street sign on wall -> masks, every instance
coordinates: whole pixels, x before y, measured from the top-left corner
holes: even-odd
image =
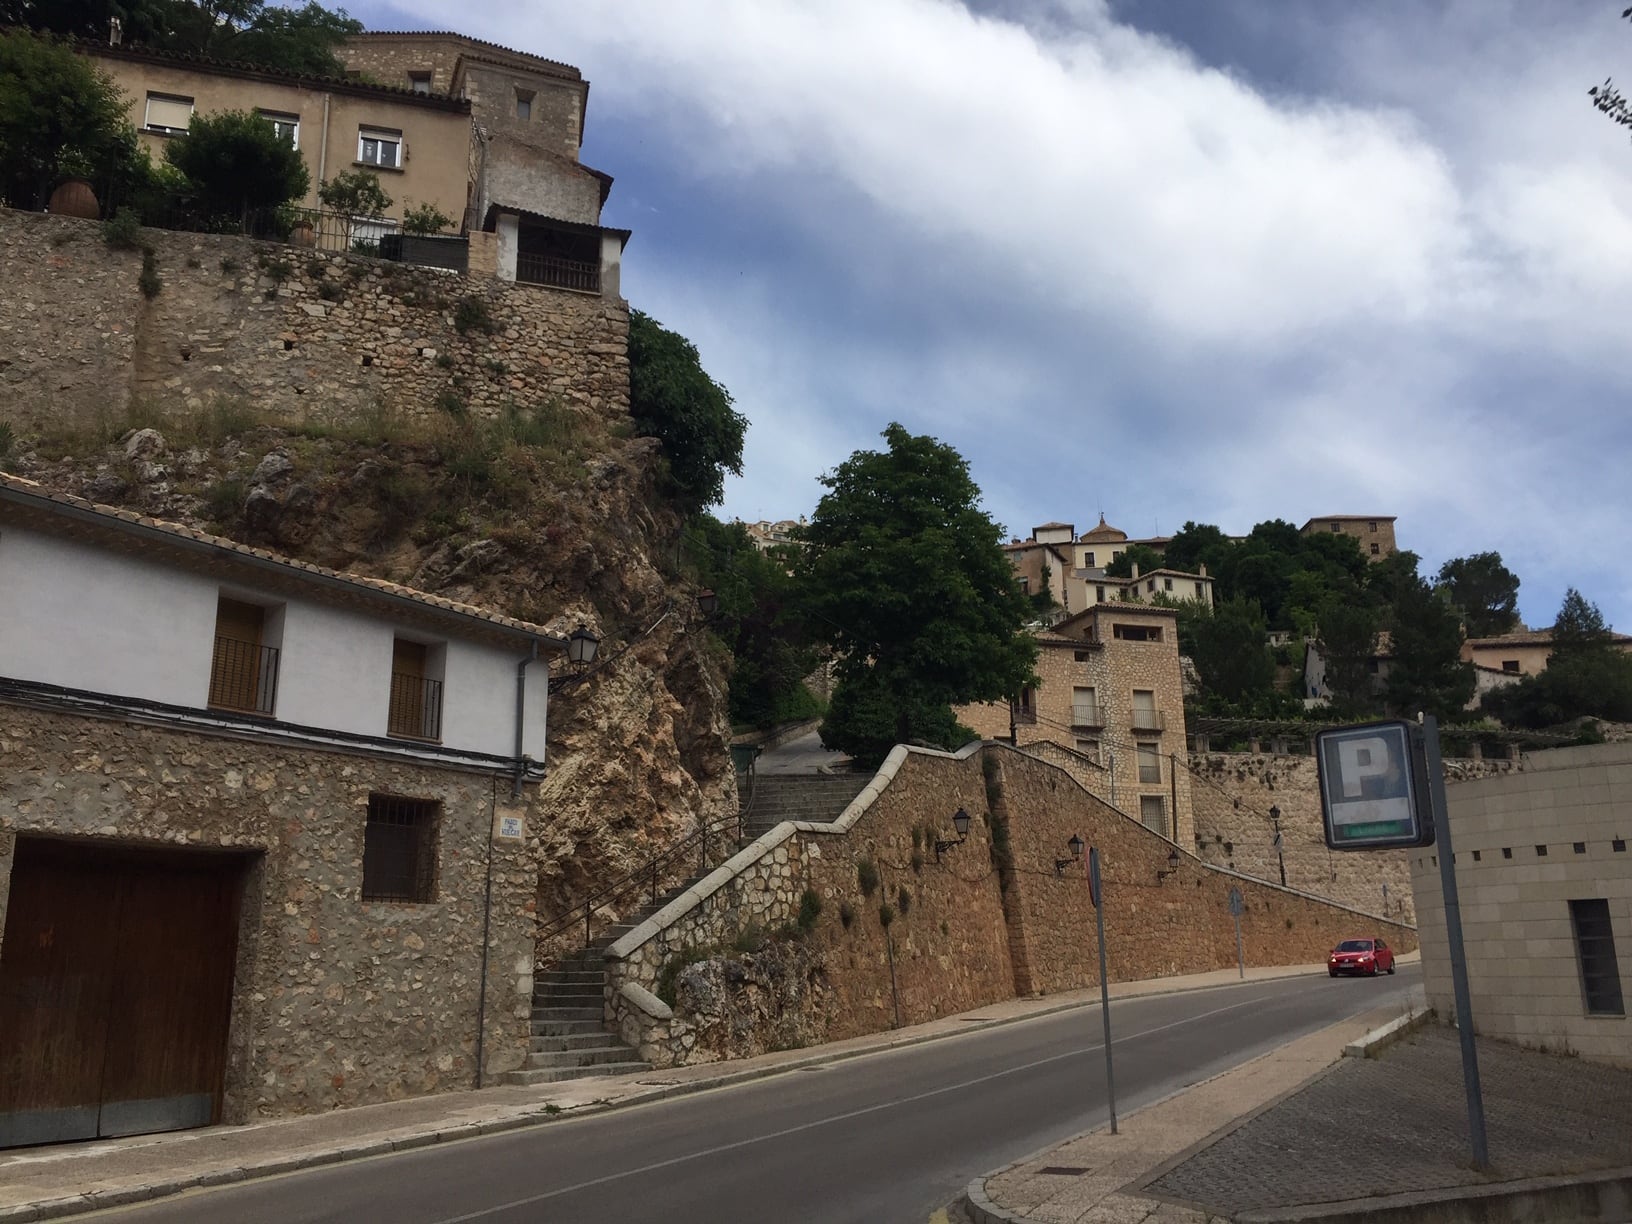
[[[1414,734],[1415,726],[1402,720],[1325,730],[1316,734],[1315,745],[1326,841],[1330,849],[1374,849],[1432,845],[1435,833]]]

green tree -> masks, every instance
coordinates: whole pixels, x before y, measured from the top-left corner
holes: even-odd
[[[741,523],[724,523],[705,513],[686,525],[687,549],[697,557],[700,581],[715,591],[718,605],[709,627],[728,646],[733,657],[729,699],[732,723],[763,728],[817,714],[818,704],[803,682],[819,662],[799,614],[788,558],[779,551],[760,552]]]
[[[667,462],[671,496],[684,511],[694,512],[719,503],[723,499],[725,473],[740,475],[747,419],[733,408],[730,393],[703,370],[697,348],[683,336],[669,330],[639,310],[630,311],[629,354],[630,412],[637,430],[660,441]]]
[[[359,169],[341,172],[320,183],[318,194],[321,203],[330,210],[342,213],[349,217],[379,217],[391,207],[393,200],[382,187],[378,174],[371,171]]]
[[[331,11],[311,0],[302,7],[258,6],[249,21],[240,27],[227,43],[226,52],[233,60],[304,75],[340,77],[345,73],[345,65],[337,53],[347,37],[363,31],[363,23],[349,17],[344,10]]]
[[[1617,721],[1632,721],[1632,656],[1620,648],[1598,608],[1572,587],[1567,592],[1552,630],[1553,648],[1544,672],[1485,694],[1482,705],[1487,712],[1509,724],[1530,728],[1555,726],[1585,716]]]
[[[198,208],[208,217],[239,219],[253,209],[275,206],[304,196],[311,181],[303,159],[290,141],[279,135],[265,118],[253,112],[229,111],[208,116],[194,115],[186,134],[167,142],[165,159],[184,174],[192,188]]]
[[[1217,576],[1235,546],[1218,526],[1187,521],[1169,541],[1164,551],[1165,564],[1170,568],[1187,572],[1199,572],[1201,566],[1207,566],[1210,575]]]
[[[20,30],[0,31],[0,196],[18,208],[42,209],[54,188],[67,177],[84,177],[100,184],[128,172],[138,159],[136,137],[127,119],[125,97],[92,63],[63,45]]]
[[[1141,574],[1163,567],[1163,556],[1150,546],[1141,544],[1133,544],[1117,555],[1105,569],[1108,576],[1125,578],[1131,576],[1133,567],[1136,563]]]
[[[1473,666],[1459,658],[1463,634],[1457,610],[1420,578],[1396,597],[1391,616],[1391,662],[1386,684],[1386,701],[1392,712],[1408,718],[1420,712],[1432,713],[1445,722],[1459,719],[1477,686]]]
[[[1267,625],[1261,609],[1250,601],[1238,599],[1221,602],[1210,610],[1204,605],[1188,605],[1181,616],[1181,625],[1188,621],[1187,636],[1191,639],[1190,654],[1200,676],[1203,691],[1209,696],[1240,707],[1251,706],[1272,692],[1274,683],[1274,660],[1266,641]]]
[[[1379,620],[1377,610],[1367,605],[1354,594],[1346,598],[1340,593],[1334,593],[1319,610],[1318,645],[1324,662],[1326,683],[1331,693],[1331,703],[1340,714],[1357,714],[1376,708],[1370,664],[1376,655]]]
[[[1612,639],[1610,630],[1596,604],[1589,601],[1576,589],[1571,587],[1567,591],[1552,629],[1553,656],[1594,653],[1610,648]]]
[[[879,763],[894,744],[919,740],[953,748],[964,734],[951,712],[955,704],[1010,699],[1035,681],[1036,642],[1023,628],[1032,611],[1001,548],[1004,532],[983,511],[967,462],[950,446],[892,423],[883,433],[888,449],[857,452],[821,480],[827,490],[805,530],[798,576],[808,623],[834,647],[839,680],[822,732],[823,743],[870,765]]]
[[[1467,637],[1486,637],[1511,632],[1518,628],[1517,601],[1520,579],[1506,568],[1498,552],[1491,551],[1446,561],[1439,570],[1437,584],[1462,615]]]

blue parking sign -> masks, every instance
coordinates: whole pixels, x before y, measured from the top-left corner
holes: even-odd
[[[1414,733],[1416,726],[1403,720],[1324,730],[1316,734],[1315,743],[1326,840],[1330,849],[1375,849],[1431,845],[1435,836]]]

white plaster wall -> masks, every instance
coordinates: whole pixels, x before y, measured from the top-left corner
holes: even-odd
[[[498,239],[497,274],[500,279],[512,282],[516,280],[519,249],[519,219],[513,214],[501,213],[496,220],[496,231]]]
[[[1632,1017],[1587,1016],[1568,902],[1601,897],[1608,902],[1624,1001],[1632,1006],[1632,848],[1615,852],[1614,841],[1632,842],[1632,743],[1530,753],[1524,771],[1458,783],[1448,794],[1456,861],[1455,866],[1475,1027],[1482,1034],[1573,1051],[1585,1057],[1632,1065]],[[1445,1016],[1454,1012],[1436,846],[1411,854],[1411,866],[1429,1002]]]
[[[0,523],[0,676],[188,706],[204,706],[208,697],[218,585],[202,575],[154,566],[149,562]]]
[[[281,608],[280,661],[274,718],[297,725],[375,736],[386,736],[394,639],[402,627],[390,620],[314,601],[257,595],[255,587],[215,582],[204,575],[11,526],[0,526],[0,676],[202,709],[207,706],[217,603],[221,591]],[[514,753],[515,676],[525,649],[445,638],[443,745],[451,748],[508,757]],[[524,753],[544,760],[548,667],[542,656],[527,669]],[[417,640],[435,640],[419,629],[402,634]]]

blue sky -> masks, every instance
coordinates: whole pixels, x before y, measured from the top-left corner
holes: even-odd
[[[634,230],[622,282],[629,301],[690,338],[751,422],[743,477],[729,481],[724,513],[752,520],[809,514],[821,492],[817,479],[895,420],[954,445],[969,459],[989,512],[1015,536],[1056,518],[1088,529],[1100,514],[1132,534],[1169,533],[1191,519],[1241,533],[1261,519],[1387,513],[1430,575],[1445,559],[1494,548],[1521,578],[1520,612],[1531,625],[1549,624],[1568,585],[1579,587],[1620,630],[1632,631],[1632,421],[1625,316],[1632,289],[1632,142],[1590,107],[1586,88],[1615,72],[1632,84],[1632,25],[1619,20],[1620,0],[1387,0],[1344,6],[1288,0],[628,0],[484,4],[399,0],[350,7],[371,28],[451,28],[579,66],[592,83],[583,160],[617,177],[603,220]]]

